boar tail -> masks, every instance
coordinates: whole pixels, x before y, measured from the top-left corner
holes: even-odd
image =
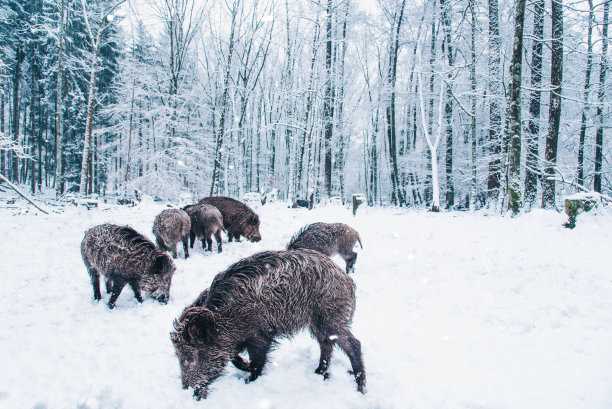
[[[359,243],[361,248],[363,249],[363,246],[359,236],[359,233],[357,236],[357,240]]]

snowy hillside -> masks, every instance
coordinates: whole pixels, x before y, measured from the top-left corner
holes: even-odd
[[[162,409],[171,408],[452,408],[499,408],[602,409],[612,407],[612,214],[581,215],[574,230],[563,229],[564,215],[548,211],[535,211],[514,219],[466,213],[431,213],[393,209],[361,209],[354,219],[348,209],[332,205],[310,211],[273,203],[256,209],[261,219],[262,242],[225,243],[222,254],[206,254],[198,246],[185,261],[180,250],[168,306],[148,299],[140,306],[126,287],[113,310],[106,308],[107,295],[97,304],[78,248],[85,229],[102,222],[129,224],[152,239],[152,220],[165,206],[148,200],[135,207],[67,208],[60,214],[21,213],[19,204],[0,208],[0,232],[6,243],[1,247],[0,346],[0,408]],[[272,354],[262,377],[246,385],[245,374],[228,365],[227,374],[212,384],[208,400],[195,402],[191,390],[182,390],[178,362],[168,335],[175,317],[228,265],[257,251],[283,248],[296,230],[313,221],[346,222],[359,231],[363,242],[356,264],[357,309],[352,330],[362,343],[367,375],[367,394],[357,393],[348,360],[336,347],[330,369],[332,376],[327,382],[314,373],[319,357],[318,344],[305,333],[283,341]]]

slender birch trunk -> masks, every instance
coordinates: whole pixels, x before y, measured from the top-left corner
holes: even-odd
[[[475,7],[474,0],[470,0],[471,22],[471,57],[470,78],[472,95],[471,96],[471,164],[472,170],[470,202],[470,211],[475,212],[477,193],[477,165],[476,158],[477,154],[476,117],[477,93],[476,72],[476,51],[475,47],[476,27]],[[449,124],[447,120],[447,128]]]

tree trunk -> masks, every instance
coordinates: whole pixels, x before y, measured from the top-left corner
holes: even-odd
[[[350,143],[350,135],[347,135],[344,126],[344,115],[345,77],[345,65],[347,45],[346,37],[347,31],[347,25],[349,9],[349,1],[347,0],[343,21],[342,34],[342,50],[340,60],[340,66],[338,100],[338,126],[340,142],[339,141],[338,164],[338,168],[340,188],[340,193],[343,203],[345,199],[345,188],[344,171],[346,159],[345,147]]]
[[[224,136],[225,119],[227,108],[227,98],[229,87],[229,82],[231,70],[231,65],[234,43],[236,17],[240,0],[235,0],[232,7],[231,16],[232,18],[228,54],[224,78],[223,92],[221,100],[221,110],[215,150],[214,162],[210,195],[218,194],[219,188],[219,179],[223,148]]]
[[[328,0],[327,4],[326,43],[326,67],[325,90],[323,112],[324,134],[324,187],[326,197],[331,197],[332,193],[332,143],[333,131],[334,109],[333,100],[334,102],[334,93],[332,65],[332,0]]]
[[[542,77],[543,30],[544,26],[544,0],[538,0],[534,5],[534,15],[533,40],[531,70],[531,85],[529,108],[529,118],[526,136],[526,162],[525,185],[525,204],[530,209],[535,203],[539,170],[538,162],[539,152],[539,139],[540,125],[539,127]]]
[[[477,187],[477,168],[476,157],[477,151],[476,128],[477,123],[476,118],[477,93],[476,72],[476,51],[475,47],[476,27],[475,7],[474,0],[470,0],[471,20],[471,65],[470,69],[471,91],[472,92],[471,99],[471,156],[472,176],[471,183],[470,206],[470,211],[474,212],[476,207]],[[449,124],[447,121],[447,144],[448,142],[448,128]],[[452,106],[451,108],[451,117],[452,115]],[[447,100],[447,108],[448,106],[448,98]]]
[[[580,185],[584,185],[584,148],[586,133],[587,109],[588,111],[590,88],[590,80],[592,68],[592,34],[594,21],[593,0],[588,0],[589,10],[587,40],[587,58],[585,75],[584,96],[584,104],[581,117],[581,124],[579,140],[578,157],[577,183]]]
[[[4,88],[3,88],[0,95],[0,131],[3,137],[7,136],[6,135],[5,130],[5,97]],[[7,156],[4,150],[0,150],[0,174],[7,174],[6,169],[7,171]]]
[[[98,58],[100,35],[101,29],[98,32],[98,38],[93,51],[93,58],[90,71],[89,92],[87,106],[87,111],[85,133],[82,157],[79,194],[83,196],[87,195],[87,186],[89,175],[91,152],[93,125],[93,118],[95,101]]]
[[[600,68],[600,76],[598,96],[597,115],[597,124],[595,150],[594,192],[601,193],[602,181],[602,164],[603,142],[604,120],[603,113],[605,94],[605,86],[607,69],[608,35],[608,18],[610,1],[604,1],[602,36],[602,46]]]
[[[557,159],[557,148],[561,114],[562,96],[563,56],[563,7],[562,0],[552,0],[552,33],[551,76],[551,91],[549,107],[549,123],[548,132],[546,140],[544,177],[543,184],[542,206],[545,208],[554,208],[556,195],[555,180],[551,179],[554,175]]]
[[[396,139],[396,108],[395,104],[396,100],[396,95],[395,88],[397,77],[397,67],[399,52],[399,39],[405,6],[405,0],[403,0],[399,10],[399,16],[397,20],[393,22],[391,39],[390,43],[389,68],[387,82],[390,94],[390,102],[386,109],[388,147],[391,170],[392,194],[392,204],[402,206],[405,201],[400,188],[399,167],[398,165]]]
[[[64,25],[65,5],[65,0],[61,0],[59,28],[59,43],[58,56],[57,79],[56,112],[56,155],[55,188],[56,198],[60,197],[63,191],[62,145],[63,133],[63,50]]]
[[[440,0],[441,12],[441,18],[443,26],[443,50],[446,55],[449,67],[447,76],[445,112],[445,118],[446,126],[445,130],[446,136],[446,164],[445,168],[446,176],[446,208],[449,209],[454,206],[454,192],[453,169],[453,100],[451,83],[453,75],[454,60],[453,49],[451,42],[451,20],[450,11],[452,10],[450,4],[446,2],[448,0]]]
[[[429,100],[429,108],[428,119],[429,121],[427,125],[429,134],[433,134],[434,101],[434,91],[435,77],[434,66],[437,56],[437,29],[437,13],[436,0],[433,0],[432,9],[433,9],[431,27],[430,64],[431,74],[429,80],[429,91],[431,96]],[[431,156],[432,152],[430,149],[426,151],[428,170],[426,178],[425,198],[428,205],[439,207],[439,203],[435,204],[432,204],[433,197],[432,193],[433,189],[432,175],[435,175],[431,166],[433,160]],[[418,87],[423,91],[422,84]]]
[[[318,18],[315,22],[314,35],[312,46],[312,54],[310,71],[309,84],[307,92],[305,110],[304,128],[302,144],[299,156],[298,173],[298,186],[301,187],[303,180],[303,169],[304,167],[303,162],[305,155],[305,151],[306,147],[309,142],[310,136],[308,131],[310,122],[311,112],[313,107],[312,100],[312,95],[314,91],[315,67],[318,47],[319,33],[319,29]],[[308,194],[308,181],[306,184],[306,191],[302,192],[305,198]],[[310,166],[308,159],[305,164],[307,168]],[[310,153],[306,152],[309,156]]]
[[[503,100],[503,90],[501,76],[501,39],[499,31],[499,9],[497,0],[488,0],[489,12],[489,59],[488,63],[489,67],[489,91],[490,95],[489,112],[489,133],[488,137],[489,153],[488,175],[487,182],[488,195],[489,201],[500,201],[502,163],[501,161],[502,127],[501,103]]]
[[[36,137],[35,114],[36,98],[36,94],[35,90],[36,84],[35,80],[36,74],[35,75],[36,65],[32,63],[30,70],[31,76],[30,80],[31,82],[30,87],[31,97],[30,120],[30,143],[31,147],[30,154],[31,158],[29,160],[31,165],[30,180],[30,185],[31,193],[34,194],[36,193],[36,162],[35,158],[36,142],[37,138]]]
[[[16,62],[15,64],[13,80],[13,123],[12,127],[14,144],[17,146],[19,142],[19,133],[20,129],[19,122],[19,89],[21,69],[21,64],[24,58],[24,53],[22,50],[20,45],[18,45],[15,55]],[[16,152],[13,149],[12,156],[12,176],[13,182],[19,183],[19,159]]]
[[[134,108],[135,84],[135,78],[133,81],[133,86],[131,98],[131,104],[129,125],[128,134],[128,149],[126,162],[125,179],[124,193],[124,197],[127,198],[128,192],[128,187],[130,168],[131,161],[132,141],[133,122]]]
[[[508,208],[513,214],[517,214],[521,208],[520,164],[521,152],[521,96],[522,62],[523,37],[526,0],[517,0],[515,12],[515,28],[514,41],[510,74],[511,80],[508,104],[507,122],[506,129],[506,139],[508,142],[508,176],[507,180],[508,186]]]

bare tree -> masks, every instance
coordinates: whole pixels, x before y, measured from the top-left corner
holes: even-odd
[[[487,186],[490,201],[500,201],[502,163],[501,158],[502,146],[502,125],[501,104],[503,100],[503,86],[501,76],[501,38],[499,28],[499,8],[497,0],[488,0],[489,14],[489,58],[488,62],[489,76],[489,91],[490,95],[489,110],[489,135],[488,139],[489,153],[489,160]]]
[[[118,6],[127,0],[116,0],[107,7],[103,8],[97,17],[98,21],[95,36],[89,21],[89,14],[85,0],[81,0],[81,4],[84,18],[87,30],[87,34],[92,48],[92,60],[90,63],[90,75],[86,122],[82,159],[79,194],[83,196],[87,194],[87,185],[91,163],[91,151],[93,124],[93,119],[95,103],[96,85],[98,66],[98,57],[101,44],[102,35],[109,22],[108,18]]]
[[[603,14],[602,39],[599,85],[597,111],[597,125],[595,147],[595,151],[594,190],[596,192],[601,193],[602,181],[603,144],[604,119],[603,114],[603,109],[605,97],[605,88],[608,60],[607,62],[608,44],[608,20],[610,0],[605,0]]]
[[[222,95],[220,103],[220,115],[219,124],[216,133],[216,142],[210,195],[218,194],[219,190],[219,180],[225,130],[225,119],[227,112],[227,100],[229,89],[229,83],[232,64],[232,57],[234,49],[234,40],[236,28],[236,17],[242,0],[234,0],[230,10],[231,17],[230,38],[229,36],[227,61],[225,67]]]
[[[508,208],[513,214],[517,214],[521,208],[520,157],[521,159],[521,91],[522,69],[523,35],[526,0],[517,0],[515,11],[515,26],[514,41],[510,71],[511,80],[508,100],[506,132],[506,139],[508,143],[508,169],[507,174],[508,204]]]
[[[545,160],[542,201],[543,208],[553,208],[555,205],[555,180],[553,179],[557,160],[557,151],[561,113],[562,97],[561,98],[563,73],[563,7],[562,0],[552,0],[552,38],[551,71],[551,91],[549,107],[549,120],[548,133],[546,139]]]
[[[542,76],[543,28],[544,30],[544,0],[537,0],[534,5],[533,41],[531,63],[531,73],[529,111],[529,118],[526,135],[526,161],[525,184],[525,203],[530,209],[535,202],[539,175],[538,159],[539,155],[539,139],[540,127],[539,125],[540,115]]]
[[[589,8],[587,39],[587,56],[585,73],[584,92],[584,105],[582,110],[578,152],[578,158],[577,181],[578,185],[584,185],[584,149],[587,124],[587,112],[589,104],[590,84],[590,80],[592,68],[593,54],[592,34],[594,22],[594,15],[593,0],[588,0]]]
[[[400,181],[397,154],[396,119],[396,94],[397,70],[398,61],[400,46],[400,42],[399,38],[405,9],[405,0],[403,0],[392,20],[390,45],[389,50],[389,60],[387,78],[387,83],[389,95],[389,104],[386,108],[386,110],[388,149],[391,168],[392,194],[392,202],[396,205],[403,205],[405,201],[400,186]]]

